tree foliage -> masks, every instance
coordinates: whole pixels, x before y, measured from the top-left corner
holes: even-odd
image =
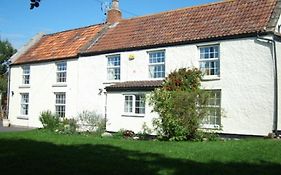
[[[7,41],[1,41],[0,39],[0,64],[1,62],[0,69],[0,74],[2,75],[6,73],[7,69],[6,65],[2,63],[5,63],[15,52],[16,54],[16,49],[13,48],[10,42],[6,40]]]
[[[191,69],[181,68],[183,69],[176,70],[169,74],[169,75],[165,80],[162,87],[155,90],[152,94],[150,99],[150,103],[153,107],[153,111],[158,112],[160,117],[154,121],[154,125],[159,133],[159,135],[166,139],[173,140],[189,140],[196,139],[198,133],[198,129],[202,120],[207,114],[208,112],[206,108],[206,105],[208,101],[208,93],[200,88],[201,84],[201,79],[203,75],[201,71],[195,68]]]
[[[9,41],[4,41],[0,40],[0,94],[5,97],[6,96],[7,88],[7,62],[12,55],[16,52],[16,49],[14,49]],[[1,104],[1,105],[5,105],[2,101]],[[2,98],[3,101],[6,98]]]

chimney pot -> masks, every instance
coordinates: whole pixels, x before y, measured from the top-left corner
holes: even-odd
[[[107,21],[105,22],[110,23],[114,23],[118,22],[122,19],[122,15],[120,10],[119,7],[119,0],[112,0],[112,4],[110,9],[108,10],[107,15]]]

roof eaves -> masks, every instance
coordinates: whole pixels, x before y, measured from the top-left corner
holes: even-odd
[[[48,59],[43,59],[37,60],[27,61],[12,63],[11,66],[20,65],[28,64],[41,63],[48,62],[59,61],[73,59],[78,59],[78,58],[77,54],[76,56],[65,57],[61,57]]]

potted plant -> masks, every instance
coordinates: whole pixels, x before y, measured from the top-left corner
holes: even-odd
[[[3,127],[9,127],[10,125],[10,119],[9,121],[7,114],[6,116],[4,112],[3,111],[5,110],[1,110],[1,116],[0,116],[2,119],[2,123]]]
[[[3,118],[2,123],[3,123],[3,127],[9,127],[10,126],[10,122],[9,119],[5,118]]]

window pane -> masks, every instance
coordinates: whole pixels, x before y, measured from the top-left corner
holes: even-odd
[[[29,84],[30,82],[30,66],[25,66],[21,69],[23,69],[22,79],[22,83],[25,84]]]
[[[65,104],[65,93],[57,93],[56,96],[56,104]]]
[[[149,67],[150,77],[153,78],[161,78],[165,77],[165,65],[152,65],[150,66]]]
[[[221,123],[221,91],[219,90],[214,90],[210,92],[210,95],[209,100],[207,105],[208,111],[208,115],[202,122],[203,124],[214,125],[220,125]]]
[[[144,114],[145,112],[145,96],[143,95],[135,95],[135,113],[138,114]]]
[[[66,71],[67,68],[66,63],[67,62],[60,62],[62,63],[57,63],[57,71]]]
[[[55,64],[57,65],[57,82],[66,82],[67,72],[67,66],[66,62],[63,62]]]
[[[219,75],[219,60],[215,60],[217,61],[208,61],[200,62],[200,70],[206,75]]]
[[[108,80],[120,80],[120,68],[108,68],[107,72]]]
[[[54,106],[56,107],[56,115],[58,115],[60,117],[65,117],[65,106],[59,105]]]
[[[129,113],[128,112],[130,113],[133,112],[133,96],[125,96],[124,113],[125,112]]]
[[[110,56],[108,57],[107,70],[107,79],[110,80],[120,80],[120,56],[118,55],[114,56]]]
[[[208,47],[203,47],[199,49],[200,51],[200,70],[206,75],[219,75],[220,73],[219,68],[220,70],[219,63],[219,46],[212,46]]]
[[[164,63],[165,61],[165,52],[161,51],[162,52],[153,52],[149,53],[149,63]]]
[[[29,94],[27,93],[23,93],[25,94],[21,94],[21,115],[28,115],[28,111],[29,101]]]
[[[111,56],[109,57],[108,58],[108,66],[120,66],[120,56]]]

